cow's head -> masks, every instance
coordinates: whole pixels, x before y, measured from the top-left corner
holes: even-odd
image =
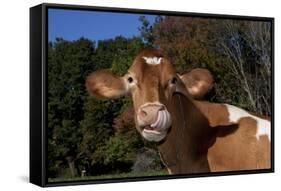
[[[145,49],[137,55],[127,73],[127,74],[121,77],[112,74],[110,70],[100,70],[89,75],[86,81],[86,86],[91,95],[103,99],[107,99],[121,96],[125,94],[131,95],[134,104],[136,128],[147,141],[155,141],[157,142],[163,140],[166,136],[173,120],[169,111],[169,106],[170,100],[175,92],[179,92],[187,96],[196,97],[200,97],[208,91],[212,84],[212,77],[208,71],[204,69],[195,69],[188,73],[181,76],[177,74],[169,60],[166,59],[158,50],[152,49]]]

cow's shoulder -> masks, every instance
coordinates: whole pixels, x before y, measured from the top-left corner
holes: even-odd
[[[271,123],[269,119],[269,117],[261,116],[254,114],[251,113],[243,109],[236,106],[231,105],[227,104],[224,104],[226,107],[228,111],[229,119],[230,123],[234,123],[241,124],[243,119],[245,126],[246,126],[251,123],[254,123],[255,129],[255,135],[258,140],[262,136],[267,136],[270,141],[271,137]]]
[[[213,127],[220,126],[224,126],[233,124],[229,121],[229,114],[228,109],[225,104],[216,103],[212,103],[207,101],[194,101],[195,106],[199,109],[208,120],[209,121],[209,125]]]

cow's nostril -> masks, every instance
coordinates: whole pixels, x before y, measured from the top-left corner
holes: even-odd
[[[165,106],[163,105],[161,105],[159,109],[159,111],[165,110]]]
[[[139,124],[143,126],[146,125],[154,124],[157,119],[158,119],[158,115],[160,111],[165,111],[166,109],[165,105],[161,104],[156,104],[152,103],[154,104],[149,104],[143,105],[139,108],[138,112],[137,117]]]
[[[140,113],[141,117],[146,117],[147,115],[147,113],[143,110],[141,110]]]

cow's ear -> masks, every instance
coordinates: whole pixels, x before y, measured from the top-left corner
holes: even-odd
[[[191,71],[180,76],[181,79],[190,95],[194,98],[202,98],[213,86],[213,78],[211,74],[207,69],[197,68]]]
[[[110,70],[106,69],[102,69],[104,70],[99,70],[89,75],[86,80],[86,87],[89,93],[95,97],[97,98],[104,99],[119,97],[127,93],[127,88],[125,80],[123,78],[113,74]]]

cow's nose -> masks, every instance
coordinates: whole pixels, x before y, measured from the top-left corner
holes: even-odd
[[[163,110],[165,110],[165,106],[161,104],[147,104],[142,106],[141,106],[138,112],[138,117],[141,123],[141,124],[145,125],[149,125],[153,123],[157,120],[158,111]]]

